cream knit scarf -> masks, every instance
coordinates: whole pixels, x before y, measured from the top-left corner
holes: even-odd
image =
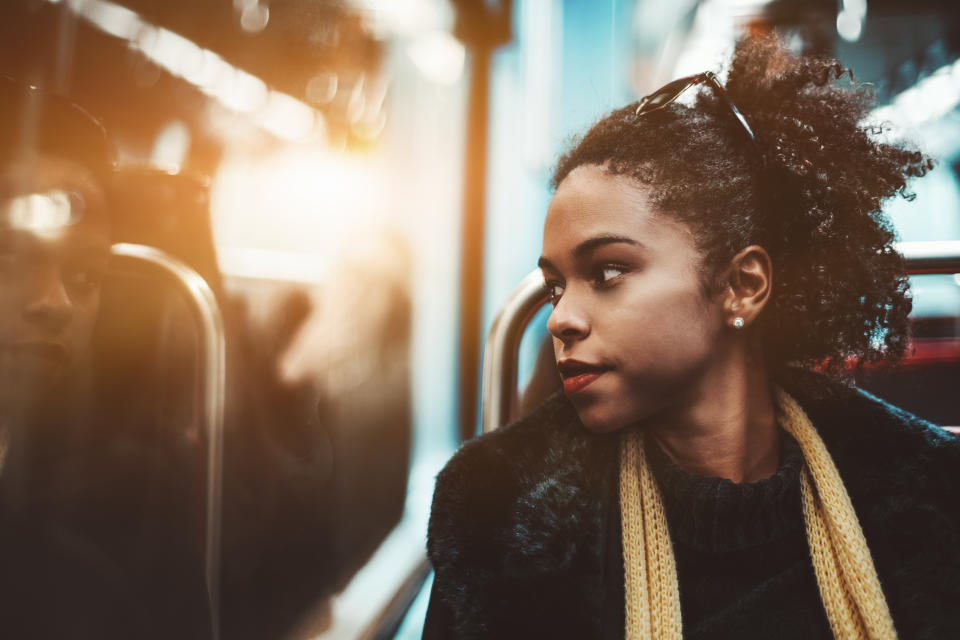
[[[807,538],[821,596],[834,637],[838,640],[895,640],[896,632],[873,562],[854,509],[838,472],[824,444],[806,414],[793,398],[781,389],[775,388],[779,425],[799,442],[805,461],[801,479],[801,492]],[[683,637],[677,571],[660,491],[645,458],[642,432],[630,428],[620,440],[620,494],[625,570],[626,604],[626,639],[678,640]]]

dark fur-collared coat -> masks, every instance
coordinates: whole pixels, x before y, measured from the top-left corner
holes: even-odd
[[[585,430],[569,402],[559,393],[530,415],[502,429],[464,444],[438,476],[429,528],[427,551],[436,573],[424,633],[425,638],[623,638],[624,592],[618,485],[617,435],[598,435]],[[838,467],[859,518],[901,640],[960,638],[960,438],[863,392],[825,381],[818,376],[800,376],[781,382],[807,411]],[[789,611],[768,614],[788,617]]]

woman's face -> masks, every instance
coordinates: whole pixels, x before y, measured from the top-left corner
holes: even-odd
[[[53,158],[42,157],[29,166],[9,166],[0,168],[0,412],[50,389],[60,380],[67,369],[88,348],[100,301],[100,279],[106,269],[110,244],[109,227],[101,191],[89,172],[77,164]]]
[[[548,323],[565,390],[586,428],[605,433],[656,415],[691,401],[698,381],[708,369],[724,330],[721,302],[708,298],[701,275],[702,260],[688,227],[651,209],[644,186],[627,177],[611,175],[596,165],[584,165],[571,172],[558,187],[547,212],[540,264],[555,304]]]

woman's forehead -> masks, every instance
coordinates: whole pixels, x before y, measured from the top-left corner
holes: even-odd
[[[580,167],[570,173],[558,187],[549,205],[547,216],[546,225],[575,226],[598,224],[614,224],[621,223],[627,226],[636,226],[638,219],[644,217],[645,210],[649,207],[645,193],[639,185],[632,184],[629,178],[613,175],[596,166],[589,165]]]
[[[692,241],[692,237],[685,225],[657,212],[650,201],[648,188],[628,176],[614,175],[597,165],[584,165],[571,172],[558,187],[548,209],[544,229],[544,254],[555,252],[563,253],[594,237],[614,235],[628,237],[642,245],[647,245],[678,241],[677,236],[684,236],[684,240]]]

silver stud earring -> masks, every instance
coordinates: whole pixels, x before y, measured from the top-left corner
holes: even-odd
[[[736,317],[733,322],[733,327],[736,329],[741,329],[744,327],[745,323],[744,319],[741,317]]]

